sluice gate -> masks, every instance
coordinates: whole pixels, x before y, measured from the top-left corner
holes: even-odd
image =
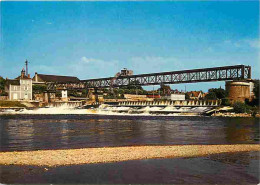
[[[135,107],[144,107],[148,106],[153,107],[164,107],[168,106],[179,107],[216,107],[221,105],[221,100],[174,100],[176,101],[168,100],[163,100],[159,101],[126,101],[120,102],[116,105],[113,106]]]

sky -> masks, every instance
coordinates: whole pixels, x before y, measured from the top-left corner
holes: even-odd
[[[252,78],[259,78],[259,51],[260,47],[259,36],[259,1],[194,1],[130,2],[18,2],[1,1],[0,6],[0,45],[0,76],[14,78],[19,75],[26,59],[29,61],[29,72],[33,77],[35,72],[46,74],[76,76],[80,79],[87,79],[113,76],[124,67],[133,70],[135,74],[160,72],[232,65],[243,64],[252,66]],[[187,90],[201,90],[206,91],[210,88],[225,87],[225,82],[171,85],[172,89]]]

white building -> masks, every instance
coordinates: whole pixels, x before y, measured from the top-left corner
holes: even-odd
[[[185,100],[185,94],[172,94],[169,96],[163,96],[162,98],[174,101],[175,100]]]
[[[171,100],[185,100],[185,94],[171,94]]]
[[[26,76],[25,74],[25,70],[23,69],[21,72],[21,76],[20,76],[15,79],[7,79],[6,82],[5,90],[8,94],[9,100],[32,100],[32,80],[30,77],[30,75]]]

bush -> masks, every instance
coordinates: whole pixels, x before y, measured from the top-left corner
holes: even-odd
[[[236,102],[233,104],[234,112],[239,113],[249,113],[251,108],[251,107],[244,103],[240,102]]]
[[[0,107],[26,107],[26,106],[17,101],[0,101]]]
[[[3,91],[3,92],[0,93],[0,96],[8,96],[8,93]]]
[[[216,100],[217,98],[216,93],[214,92],[209,92],[205,97],[206,100]]]
[[[226,106],[230,106],[231,104],[229,99],[225,98],[223,98],[221,104],[221,105]]]
[[[45,85],[33,85],[32,88],[33,93],[42,93],[47,90],[47,86]]]

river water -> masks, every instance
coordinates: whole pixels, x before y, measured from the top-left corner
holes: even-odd
[[[90,147],[140,145],[206,144],[228,144],[259,143],[259,118],[231,118],[209,117],[196,117],[133,115],[88,115],[77,112],[78,114],[69,115],[63,114],[20,114],[0,115],[0,151],[16,151],[50,149],[64,149]],[[259,183],[259,152],[242,152],[236,153],[220,154],[194,158],[137,160],[114,163],[76,165],[48,168],[33,166],[0,165],[0,183],[69,183],[109,183],[113,184],[118,183],[130,184],[132,183],[199,184],[255,184]]]
[[[259,118],[231,118],[209,117],[188,117],[156,116],[148,116],[88,115],[0,115],[0,151],[17,151],[47,149],[62,149],[92,147],[113,146],[140,145],[157,145],[190,144],[232,144],[255,143],[259,143]]]

